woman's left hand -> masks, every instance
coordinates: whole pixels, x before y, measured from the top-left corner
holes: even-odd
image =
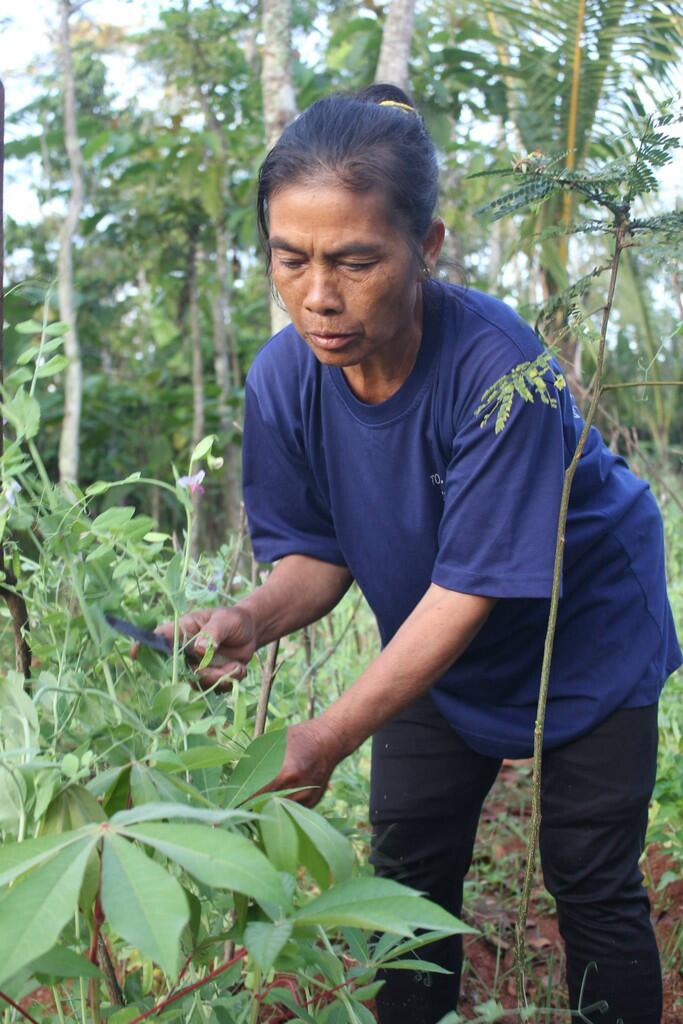
[[[287,743],[284,761],[278,776],[259,792],[267,792],[286,789],[298,789],[289,798],[313,808],[323,796],[334,768],[345,755],[341,740],[331,727],[319,719],[312,719],[289,727],[287,734]]]

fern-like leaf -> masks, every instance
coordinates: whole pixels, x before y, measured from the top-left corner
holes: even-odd
[[[515,395],[519,396],[524,402],[533,402],[537,397],[546,405],[556,407],[557,403],[551,389],[562,390],[566,384],[564,377],[550,364],[553,357],[552,351],[546,350],[534,360],[520,363],[492,384],[483,394],[480,404],[475,411],[475,416],[481,419],[480,428],[484,428],[495,413],[495,434],[501,433],[508,421]]]

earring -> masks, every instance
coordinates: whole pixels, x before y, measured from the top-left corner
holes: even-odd
[[[421,269],[421,275],[423,279],[429,279],[431,272],[429,266],[424,262]]]

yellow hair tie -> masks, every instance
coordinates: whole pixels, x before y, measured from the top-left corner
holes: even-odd
[[[419,117],[417,110],[413,107],[405,103],[397,101],[389,100],[384,100],[377,105],[384,106],[389,106],[401,109],[411,113]]]

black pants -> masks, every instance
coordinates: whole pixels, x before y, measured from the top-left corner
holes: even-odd
[[[657,707],[652,707],[618,710],[592,733],[544,755],[540,849],[545,884],[556,900],[559,928],[566,947],[568,989],[572,1010],[577,1008],[584,975],[583,1008],[605,999],[610,1010],[590,1015],[596,1024],[659,1024],[662,1004],[661,972],[648,901],[638,863],[644,845],[648,806],[655,779],[657,739]],[[500,761],[475,753],[466,746],[426,696],[374,735],[371,785],[372,861],[378,874],[410,885],[458,916],[461,912],[463,881],[469,867],[482,804],[499,771]],[[450,969],[451,975],[387,971],[378,1002],[381,1024],[434,1024],[456,1006],[462,962],[462,941],[455,936],[421,949],[415,955]],[[585,971],[593,961],[598,970]]]

